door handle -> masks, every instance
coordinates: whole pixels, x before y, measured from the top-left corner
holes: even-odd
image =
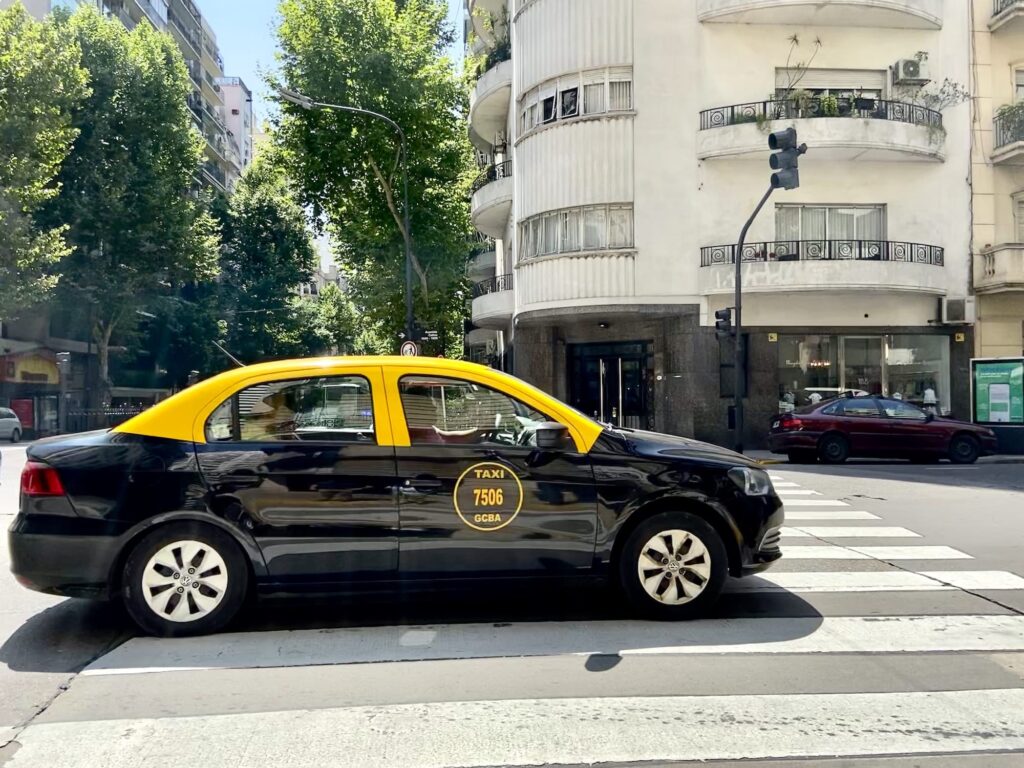
[[[405,493],[430,493],[435,492],[441,489],[443,485],[441,480],[431,477],[422,477],[418,478],[406,478],[400,490]]]

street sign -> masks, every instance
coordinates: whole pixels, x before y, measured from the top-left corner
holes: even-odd
[[[440,338],[437,330],[427,330],[423,332],[423,338],[427,340],[436,341]]]
[[[408,340],[403,342],[400,348],[400,356],[417,356],[419,353],[419,347],[414,341]]]

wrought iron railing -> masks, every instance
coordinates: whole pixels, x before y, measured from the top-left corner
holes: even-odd
[[[857,117],[907,123],[938,128],[942,128],[942,115],[937,111],[918,105],[895,101],[856,97],[814,97],[806,99],[793,99],[771,100],[726,106],[705,110],[700,113],[700,129],[704,130],[745,123],[753,123],[779,119],[802,119],[828,117]]]
[[[1013,6],[1022,5],[1021,0],[994,0],[992,17],[997,16]]]
[[[995,116],[993,121],[994,137],[994,148],[998,149],[1016,142],[1024,141],[1024,113],[1014,110],[1005,114]]]
[[[752,262],[846,260],[883,261],[925,264],[944,266],[944,249],[938,246],[916,243],[879,240],[829,239],[825,240],[788,240],[769,242],[753,242],[743,245],[742,262]],[[708,246],[701,248],[701,267],[735,263],[736,244]]]
[[[500,179],[511,177],[512,173],[512,164],[511,160],[506,160],[501,163],[489,166],[482,171],[471,184],[470,190],[471,194],[478,191],[487,184]]]
[[[509,273],[500,275],[478,282],[472,286],[472,298],[478,298],[488,294],[512,290],[513,286],[513,274]]]

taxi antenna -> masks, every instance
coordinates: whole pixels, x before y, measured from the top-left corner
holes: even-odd
[[[238,367],[245,367],[247,365],[234,356],[226,349],[220,344],[216,341],[211,341],[211,343],[221,352],[226,356]]]

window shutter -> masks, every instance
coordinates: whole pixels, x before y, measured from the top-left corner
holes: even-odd
[[[776,68],[776,89],[786,89],[791,79],[799,78],[799,82],[793,87],[808,90],[852,90],[879,91],[884,94],[887,80],[887,70],[827,69],[809,69],[804,72],[802,78],[796,69]]]

